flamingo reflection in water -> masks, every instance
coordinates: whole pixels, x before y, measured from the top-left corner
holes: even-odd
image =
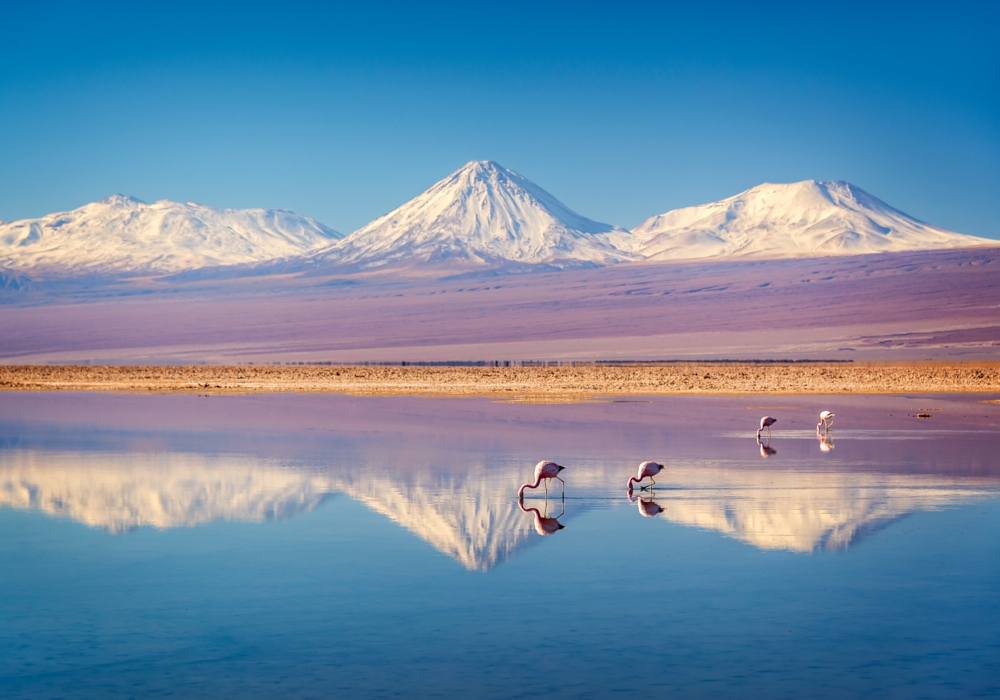
[[[565,498],[565,482],[558,475],[565,467],[559,465],[554,462],[542,460],[536,466],[534,472],[534,482],[523,484],[518,491],[518,500],[523,502],[524,491],[528,488],[536,489],[540,484],[544,483],[545,487],[545,494],[547,499],[547,484],[550,479],[558,479],[562,485],[562,497]]]
[[[650,498],[646,499],[639,497],[634,497],[631,492],[628,495],[629,502],[637,503],[638,512],[644,517],[655,517],[662,513],[665,509]]]
[[[645,461],[640,464],[637,473],[637,477],[631,477],[628,482],[628,492],[632,493],[634,483],[638,483],[649,477],[651,483],[646,486],[641,486],[639,490],[645,490],[648,488],[651,492],[655,483],[654,476],[664,469],[663,465],[657,463],[652,461]]]
[[[769,443],[769,439],[762,442],[758,437],[757,443],[759,447],[760,451],[760,456],[765,459],[776,454],[777,452],[774,448],[770,447]]]
[[[557,520],[565,513],[565,505],[563,500],[563,506],[559,516],[553,517],[548,517],[540,512],[538,508],[525,508],[522,501],[519,500],[518,505],[521,511],[532,514],[534,519],[534,527],[537,533],[542,536],[548,536],[566,527]],[[548,501],[546,501],[545,509],[547,514]]]
[[[834,448],[834,444],[832,436],[825,432],[821,433],[818,428],[816,436],[819,442],[819,447],[822,452],[831,452]]]

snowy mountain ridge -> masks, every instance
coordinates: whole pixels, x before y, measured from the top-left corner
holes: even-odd
[[[996,245],[996,241],[955,233],[920,222],[847,182],[810,180],[787,184],[766,183],[719,202],[673,210],[648,219],[631,231],[582,217],[526,178],[491,161],[471,161],[408,202],[345,237],[310,218],[277,209],[219,210],[192,203],[180,204],[164,200],[150,204],[126,195],[115,195],[74,210],[34,219],[0,224],[0,268],[5,274],[78,275],[174,274],[219,267],[225,277],[274,272],[320,274],[404,269],[421,274],[540,270],[603,266],[625,262],[797,258]],[[217,274],[210,269],[195,275]]]
[[[890,206],[856,186],[846,182],[808,180],[789,184],[765,183],[718,202],[673,210],[648,219],[635,228],[628,242],[630,250],[647,260],[682,260],[751,258],[770,259],[908,251],[996,244],[989,240],[952,232],[923,223]]]
[[[117,194],[68,212],[55,213],[39,218],[0,224],[0,268],[15,271],[60,275],[67,274],[162,274],[210,266],[249,263],[303,253],[338,239],[343,235],[311,219],[288,211],[267,209],[221,210],[189,202],[182,204],[164,200],[149,204],[130,196]]]

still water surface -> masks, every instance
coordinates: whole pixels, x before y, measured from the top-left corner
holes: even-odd
[[[996,697],[1000,692],[1000,406],[964,397],[675,398],[574,405],[497,404],[486,400],[308,396],[222,397],[6,393],[0,397],[0,692],[3,698],[108,697],[594,697],[651,695],[681,697]],[[518,507],[515,493],[541,458],[565,464],[566,494],[537,492]],[[666,464],[653,493],[626,494],[625,482],[645,458]],[[753,437],[762,414],[779,418],[766,450]],[[816,438],[816,415],[825,407],[838,415],[827,439]]]

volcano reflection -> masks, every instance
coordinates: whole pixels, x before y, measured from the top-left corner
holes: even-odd
[[[235,457],[212,458],[196,454],[54,453],[24,450],[0,453],[0,508],[35,509],[119,534],[144,526],[159,528],[190,527],[214,521],[262,522],[306,513],[335,494],[345,494],[403,526],[470,570],[489,570],[524,546],[534,530],[533,523],[523,517],[514,497],[521,480],[519,472],[471,467],[458,474],[406,468],[331,469],[316,473]]]
[[[668,499],[660,499],[669,506],[661,517],[680,524],[719,531],[761,549],[781,549],[803,552],[822,550],[843,550],[892,521],[913,512],[934,510],[997,494],[998,486],[995,480],[966,477],[876,473],[800,472],[771,469],[736,469],[699,465],[673,467],[669,472],[673,491]]]
[[[556,532],[563,524],[540,511],[526,518],[515,497],[524,475],[524,465],[507,468],[472,466],[448,470],[414,466],[346,465],[311,471],[245,457],[212,457],[196,453],[114,453],[13,450],[0,453],[0,507],[38,510],[118,534],[140,527],[191,527],[217,520],[259,522],[307,513],[336,494],[344,494],[403,526],[469,570],[489,570],[544,536]],[[644,517],[657,517],[682,525],[715,530],[759,548],[807,552],[844,549],[893,520],[912,512],[942,508],[997,494],[995,479],[879,473],[797,472],[741,463],[737,468],[718,463],[666,464],[656,499],[630,499]],[[608,494],[618,493],[625,467],[617,464],[591,463],[574,466],[572,516],[607,502]]]

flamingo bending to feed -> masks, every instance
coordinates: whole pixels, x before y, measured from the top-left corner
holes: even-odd
[[[820,414],[820,421],[817,425],[817,432],[822,428],[824,432],[828,430],[832,425],[835,414],[829,411],[822,411]]]
[[[640,464],[638,470],[636,477],[631,477],[628,482],[628,490],[630,494],[633,490],[633,484],[641,482],[648,477],[651,483],[649,486],[641,486],[639,490],[644,490],[648,488],[652,491],[652,486],[655,486],[654,476],[664,469],[663,465],[657,463],[652,461],[645,461]]]
[[[559,465],[554,462],[542,460],[536,465],[534,473],[534,482],[525,484],[521,486],[518,492],[518,498],[519,502],[523,500],[523,493],[526,488],[536,489],[543,481],[545,485],[545,492],[547,498],[547,484],[550,479],[557,479],[562,483],[563,489],[563,499],[565,495],[565,482],[558,475],[565,467]]]
[[[770,426],[777,422],[777,419],[769,416],[762,417],[760,422],[760,426],[757,432],[757,439],[760,440],[761,432],[766,429],[768,438],[770,438]]]

